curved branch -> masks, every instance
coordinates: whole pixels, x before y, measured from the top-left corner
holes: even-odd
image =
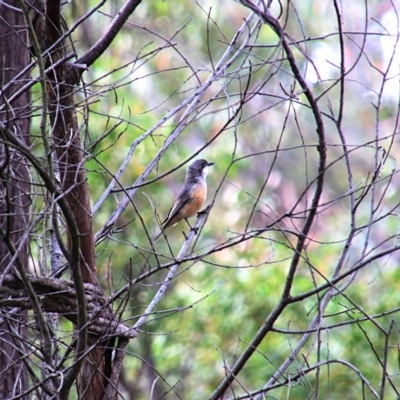
[[[28,299],[33,295],[40,302],[39,309],[45,312],[57,313],[77,325],[78,317],[78,306],[75,293],[76,290],[73,282],[61,279],[44,277],[39,277],[26,274],[23,281],[10,274],[4,276],[2,285],[0,288],[0,306],[5,307],[15,307],[23,309],[32,309],[36,312],[37,310]],[[110,299],[106,298],[101,288],[93,284],[85,283],[84,290],[87,301],[88,324],[88,330],[92,333],[99,336],[110,335],[131,339],[137,336],[136,330],[120,321],[118,317],[113,314],[110,307]],[[6,314],[0,321],[7,318]]]
[[[78,58],[76,64],[84,64],[87,68],[94,63],[106,50],[120,31],[123,26],[129,17],[135,10],[137,6],[141,3],[141,0],[128,0],[118,13],[109,27],[100,39],[82,56]]]
[[[258,346],[272,328],[275,322],[282,312],[290,302],[290,294],[294,278],[308,234],[315,218],[322,193],[324,182],[324,176],[326,165],[326,153],[325,130],[321,113],[318,104],[306,82],[301,74],[293,53],[286,39],[285,33],[278,20],[271,16],[268,10],[263,10],[251,1],[246,0],[242,0],[241,3],[252,10],[255,14],[261,17],[275,31],[279,38],[288,60],[292,71],[296,80],[300,85],[309,103],[315,119],[319,144],[317,148],[319,155],[319,162],[316,188],[306,220],[298,238],[295,248],[295,253],[291,262],[281,298],[278,303],[269,315],[248,346],[240,356],[209,399],[216,400],[220,398],[256,350]]]

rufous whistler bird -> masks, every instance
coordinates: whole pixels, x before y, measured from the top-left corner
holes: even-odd
[[[161,231],[154,237],[153,242],[155,242],[163,233],[168,227],[176,225],[179,222],[184,219],[186,220],[199,212],[205,202],[207,194],[207,190],[206,177],[210,166],[214,164],[203,159],[200,159],[195,161],[188,167],[185,180],[171,209],[165,221],[161,225]]]

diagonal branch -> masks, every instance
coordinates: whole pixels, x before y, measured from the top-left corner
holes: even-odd
[[[136,8],[141,2],[141,0],[128,0],[120,10],[115,18],[104,34],[83,56],[79,57],[76,63],[79,64],[84,64],[87,68],[91,65],[104,53],[120,31],[123,26],[128,19],[130,15],[134,12]]]

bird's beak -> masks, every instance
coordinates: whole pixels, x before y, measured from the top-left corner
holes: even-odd
[[[208,164],[206,165],[211,166],[215,164],[212,162],[208,162]]]

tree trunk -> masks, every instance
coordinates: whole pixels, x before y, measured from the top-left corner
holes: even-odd
[[[73,215],[78,233],[77,237],[73,237],[67,223],[68,248],[71,252],[73,245],[79,242],[80,258],[79,266],[75,267],[70,265],[75,283],[78,275],[83,282],[97,284],[94,239],[90,200],[83,154],[73,95],[75,82],[68,81],[68,66],[66,62],[47,73],[47,98],[50,124],[52,128],[51,139],[54,146],[60,178],[62,191]],[[80,399],[99,400],[103,398],[107,385],[107,379],[105,349],[105,344],[96,336],[88,334],[87,339],[87,346],[92,348],[85,358],[78,376],[78,390]],[[36,25],[36,33],[43,52],[58,41],[63,34],[60,5],[59,1],[50,0],[46,2],[45,17],[42,22]],[[51,57],[44,57],[46,70],[73,49],[68,44],[67,37],[56,45],[51,52]]]
[[[11,147],[0,144],[0,272],[12,271],[11,259],[15,250],[22,265],[27,267],[28,261],[29,238],[24,237],[29,219],[29,193],[30,189],[28,165],[25,158]],[[15,340],[15,335],[11,335],[10,331],[17,332],[20,336],[25,337],[25,312],[16,309],[9,320],[5,315],[8,309],[2,308],[1,313],[4,322],[0,326],[0,399],[5,399],[22,394],[26,389],[26,370],[21,356],[26,353],[21,341]],[[5,6],[0,6],[1,10],[0,27],[0,84],[1,88],[12,80],[29,62],[29,50],[23,15]],[[29,145],[29,133],[30,123],[29,106],[30,98],[28,90],[16,100],[7,105],[6,110],[0,113],[0,121],[9,127],[19,139]],[[11,86],[0,98],[0,105],[4,104],[7,98],[13,93],[18,90],[28,77],[26,75],[20,77],[17,84]],[[18,0],[7,0],[8,4],[15,7],[19,5]]]

